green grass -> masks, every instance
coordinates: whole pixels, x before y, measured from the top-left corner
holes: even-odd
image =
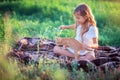
[[[74,1],[70,0],[66,1],[59,0],[53,1],[55,0],[48,0],[44,1],[36,0],[32,2],[26,1],[22,0],[24,1],[16,1],[6,2],[0,3],[0,13],[1,11],[0,17],[1,15],[0,22],[1,26],[0,28],[1,30],[0,35],[0,39],[3,39],[5,34],[3,24],[1,23],[3,23],[2,19],[4,14],[6,11],[10,11],[11,12],[10,21],[9,19],[12,29],[12,35],[17,34],[18,38],[19,39],[25,36],[34,37],[40,37],[44,38],[55,39],[56,36],[67,37],[73,37],[75,36],[74,31],[68,30],[60,32],[57,28],[61,25],[66,25],[74,23],[74,19],[73,12],[74,8],[80,3],[87,3],[91,8],[96,20],[98,29],[99,29],[99,45],[103,45],[118,46],[120,45],[119,41],[118,41],[120,38],[118,35],[120,32],[119,27],[120,25],[119,20],[120,22],[120,18],[119,16],[120,12],[119,8],[120,6],[118,1],[100,1],[90,0],[92,1],[84,0],[79,0],[81,1],[76,0]],[[45,3],[47,2],[48,4]],[[115,37],[110,37],[113,36]]]

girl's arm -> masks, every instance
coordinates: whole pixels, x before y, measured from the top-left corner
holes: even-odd
[[[83,48],[89,48],[87,49],[91,48],[96,49],[99,47],[98,42],[98,38],[93,38],[93,45],[90,45],[82,44],[83,46]]]
[[[66,25],[60,26],[60,29],[75,29],[76,28],[76,24],[71,24],[73,25]]]
[[[98,42],[98,38],[93,38],[93,45],[90,46],[91,48],[96,49],[99,47]]]

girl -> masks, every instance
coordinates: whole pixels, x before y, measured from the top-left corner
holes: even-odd
[[[80,51],[80,55],[79,59],[82,60],[84,59],[91,60],[95,59],[95,55],[94,50],[96,48],[98,48],[98,30],[96,26],[96,22],[92,13],[91,10],[88,5],[84,4],[79,4],[81,5],[78,5],[74,11],[74,15],[75,17],[76,23],[71,25],[61,26],[60,29],[74,29],[76,31],[76,35],[75,39],[82,43],[82,47],[85,48],[85,47],[88,48],[94,49],[92,51],[82,50]],[[56,54],[64,55],[70,57],[74,58],[73,50],[70,48],[64,49],[63,47],[55,46],[53,50]]]

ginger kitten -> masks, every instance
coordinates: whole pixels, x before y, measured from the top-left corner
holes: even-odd
[[[84,48],[82,47],[82,43],[81,43],[75,39],[73,38],[56,38],[56,44],[59,45],[63,45],[63,46],[66,50],[66,47],[69,47],[73,49],[75,54],[75,59],[77,59],[79,55],[81,49],[82,50],[89,50],[90,52],[91,49]]]

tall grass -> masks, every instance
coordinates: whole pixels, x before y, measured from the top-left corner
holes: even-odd
[[[3,40],[0,41],[0,80],[15,80],[15,77],[19,72],[16,62],[14,63],[12,63],[11,59],[9,62],[8,59],[6,56],[7,52],[8,54],[9,52],[10,51],[12,47],[11,42],[13,41],[12,38],[12,27],[10,26],[9,19],[10,15],[9,12],[6,12],[4,15],[2,21],[3,19],[4,30],[4,34],[5,32]]]

